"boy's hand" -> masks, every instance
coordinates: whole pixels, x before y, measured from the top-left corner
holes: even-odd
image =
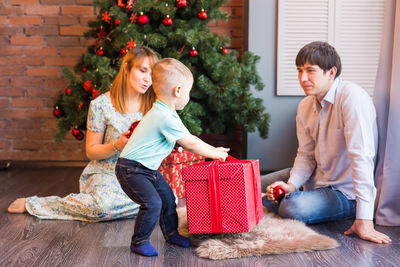
[[[266,188],[266,192],[267,198],[271,201],[277,202],[277,200],[275,198],[273,193],[274,187],[279,186],[281,186],[285,192],[287,194],[296,191],[296,189],[294,185],[290,183],[288,184],[284,182],[280,181],[278,181],[273,183]]]
[[[228,157],[228,153],[227,152],[231,149],[227,148],[221,147],[218,147],[214,148],[215,153],[215,157],[212,158],[215,159],[222,161],[226,161],[224,160]]]

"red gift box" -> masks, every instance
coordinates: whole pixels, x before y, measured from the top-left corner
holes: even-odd
[[[195,163],[199,163],[204,161],[204,157],[200,156],[184,150],[181,151],[174,149],[169,156],[166,157],[161,164],[158,170],[159,170],[179,199],[180,198],[185,197],[185,190],[184,183],[181,179],[181,171],[183,167],[190,166]]]
[[[185,182],[188,225],[189,233],[219,233],[248,232],[257,225],[259,221],[263,218],[263,211],[261,193],[259,164],[259,160],[235,160],[222,162],[217,161],[205,162],[188,167],[185,167],[182,171],[182,178]]]

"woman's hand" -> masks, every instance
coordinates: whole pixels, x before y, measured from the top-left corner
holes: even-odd
[[[108,143],[103,144],[104,132],[95,132],[88,130],[86,136],[86,153],[87,157],[91,160],[99,160],[108,158],[112,156],[121,151],[129,140],[128,136],[127,138],[128,131],[122,133],[121,137],[115,140]]]
[[[121,152],[129,140],[128,134],[129,136],[129,131],[126,131],[122,133],[121,137],[114,141],[114,145],[117,150]]]

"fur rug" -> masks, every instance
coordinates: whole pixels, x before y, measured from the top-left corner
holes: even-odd
[[[264,217],[256,227],[251,232],[245,233],[205,234],[192,234],[188,233],[186,207],[177,209],[179,220],[179,230],[180,234],[190,238],[194,246],[196,246],[195,253],[198,257],[217,260],[218,259],[237,258],[253,256],[258,256],[266,254],[280,254],[296,252],[304,252],[316,250],[325,250],[332,249],[340,245],[333,239],[324,235],[319,234],[308,227],[303,223],[299,221],[288,219],[282,219],[268,212],[264,208]]]

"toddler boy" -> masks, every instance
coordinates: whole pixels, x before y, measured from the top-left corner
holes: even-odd
[[[158,219],[163,235],[167,242],[184,247],[190,247],[190,240],[180,235],[177,230],[178,222],[174,193],[158,170],[163,159],[170,154],[176,142],[185,149],[199,155],[214,159],[225,160],[229,149],[220,147],[216,148],[191,135],[180,119],[176,111],[184,108],[190,99],[190,92],[193,82],[193,76],[189,69],[181,62],[172,58],[164,58],[154,65],[152,72],[153,88],[156,94],[156,101],[150,111],[142,118],[122,152],[116,166],[116,174],[122,188],[131,199],[140,205],[140,210],[137,217],[131,243],[131,251],[146,256],[156,256],[159,252],[149,243],[150,236],[154,229]]]

